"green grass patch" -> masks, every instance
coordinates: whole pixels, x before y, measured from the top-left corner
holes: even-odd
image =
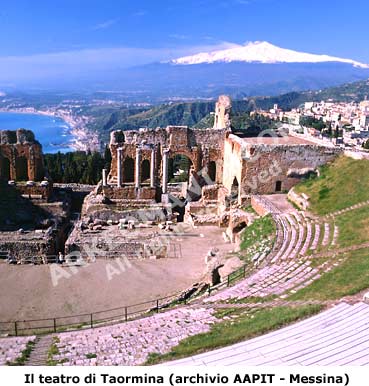
[[[369,205],[364,207],[360,208],[347,212],[336,217],[336,223],[339,228],[338,243],[340,247],[345,247],[359,244],[364,243],[369,241]]]
[[[317,268],[321,266],[323,264],[329,260],[329,258],[325,257],[314,257],[314,258],[310,260],[310,267],[313,268]]]
[[[57,355],[59,354],[59,350],[57,346],[57,342],[58,344],[60,341],[58,337],[54,337],[53,339],[53,343],[50,348],[48,352],[47,359],[47,366],[55,366],[60,363],[59,362],[53,359],[55,355]]]
[[[24,366],[26,362],[29,358],[32,351],[34,349],[35,343],[36,342],[32,341],[27,343],[25,350],[22,351],[21,356],[17,358],[14,362],[7,362],[6,364],[9,366]]]
[[[245,228],[241,236],[241,240],[240,249],[241,249],[240,258],[247,261],[254,255],[257,253],[269,253],[273,245],[275,239],[276,227],[271,215],[266,215],[266,216],[255,219],[253,223]]]
[[[263,297],[253,296],[240,299],[232,299],[227,301],[227,303],[231,304],[246,303],[254,304],[261,303],[265,303],[270,302],[274,300],[279,296],[276,295],[270,295]]]
[[[310,209],[316,214],[323,215],[346,208],[350,206],[369,199],[369,160],[356,160],[343,156],[339,156],[335,161],[320,168],[320,177],[312,177],[304,181],[295,187],[296,193],[306,193],[310,198]]]
[[[226,317],[233,317],[238,316],[245,311],[244,309],[240,308],[221,308],[215,310],[214,315],[217,319],[222,319]]]
[[[246,206],[242,207],[243,208],[241,209],[245,211],[256,215],[257,214],[256,212],[251,205]]]
[[[236,343],[248,339],[258,336],[279,328],[303,318],[313,315],[321,311],[322,307],[318,305],[307,305],[295,308],[289,307],[279,307],[261,310],[251,313],[242,313],[238,318],[213,325],[210,332],[196,335],[183,340],[179,345],[173,348],[171,352],[161,355],[156,353],[150,354],[146,362],[146,366],[182,358],[190,356]]]
[[[366,249],[350,252],[349,257],[338,266],[334,268],[329,272],[325,273],[322,277],[315,281],[310,285],[302,289],[288,298],[288,300],[333,300],[338,299],[344,296],[351,296],[369,287],[369,250]]]

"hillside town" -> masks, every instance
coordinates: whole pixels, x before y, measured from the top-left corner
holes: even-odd
[[[287,111],[282,110],[276,103],[272,109],[267,111],[263,110],[256,112],[259,114],[283,123],[286,128],[297,134],[301,134],[306,137],[312,139],[320,140],[326,143],[330,142],[335,145],[339,145],[361,149],[364,147],[369,137],[369,100],[366,99],[358,103],[354,102],[347,103],[341,102],[326,101],[316,102],[306,102],[298,108]]]

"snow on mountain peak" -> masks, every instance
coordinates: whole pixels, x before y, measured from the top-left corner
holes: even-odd
[[[365,64],[349,59],[340,58],[326,55],[320,55],[305,53],[278,47],[265,41],[255,41],[223,50],[219,50],[210,52],[205,52],[172,60],[171,64],[182,65],[188,65],[206,63],[226,62],[225,63],[238,61],[245,62],[274,63],[307,63],[330,62],[339,62],[351,64],[356,67],[369,68],[369,64]]]

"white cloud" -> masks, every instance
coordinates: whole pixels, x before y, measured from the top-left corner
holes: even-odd
[[[100,30],[107,29],[114,25],[115,24],[120,20],[118,19],[110,19],[108,20],[107,20],[94,26],[93,29],[96,30]]]
[[[53,76],[66,76],[70,74],[85,74],[89,72],[94,71],[121,69],[154,62],[165,61],[188,55],[192,55],[201,52],[230,48],[236,46],[232,43],[226,42],[218,42],[217,44],[209,45],[185,46],[177,46],[154,49],[129,47],[79,49],[67,51],[23,56],[0,56],[0,80],[5,81],[11,81],[29,79],[34,77],[41,78],[45,78]]]

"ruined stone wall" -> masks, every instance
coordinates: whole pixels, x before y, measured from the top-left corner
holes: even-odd
[[[219,96],[218,100],[215,106],[214,127],[215,128],[217,129],[230,128],[231,124],[230,116],[231,110],[231,101],[230,97],[225,95],[220,95],[222,96]]]
[[[33,186],[28,186],[25,184],[19,184],[14,187],[20,194],[26,198],[34,199],[38,199],[49,200],[52,195],[53,190],[53,186],[51,183],[46,186],[37,185]]]
[[[4,241],[0,239],[0,251],[6,252],[10,257],[15,258],[18,262],[22,263],[31,258],[35,258],[35,261],[39,263],[46,261],[48,256],[55,257],[56,253],[54,239],[50,236],[44,240],[36,241],[26,241],[20,240],[15,237],[11,240]]]
[[[42,148],[39,142],[36,141],[32,132],[28,130],[19,129],[15,131],[0,131],[0,178],[4,180],[13,180],[18,181],[23,180],[29,180],[38,181],[42,180],[45,174],[43,161]]]
[[[232,135],[225,139],[224,146],[224,161],[222,181],[223,185],[227,190],[230,195],[233,186],[237,180],[237,182],[240,188],[241,185],[243,174],[242,145],[241,140],[239,140],[237,136]]]
[[[123,196],[125,199],[138,200],[156,200],[156,189],[148,187],[148,186],[137,189],[133,186],[126,186],[118,188],[119,187],[112,187],[110,186],[102,188],[103,194],[110,199],[119,199]]]
[[[122,155],[123,183],[133,183],[132,178],[128,180],[127,176],[135,175],[136,171],[136,152],[139,147],[141,158],[141,169],[143,161],[147,160],[151,164],[152,151],[155,151],[154,162],[154,170],[155,185],[160,186],[162,177],[162,168],[163,150],[167,148],[169,158],[173,158],[177,154],[185,155],[190,159],[196,173],[207,167],[213,162],[212,168],[216,170],[214,178],[217,182],[221,182],[222,170],[223,165],[222,158],[226,129],[192,129],[185,126],[169,126],[164,129],[160,128],[156,129],[142,129],[135,131],[116,131],[111,134],[110,148],[112,156],[111,168],[108,180],[111,185],[116,185],[118,172],[118,149],[122,148]],[[131,165],[132,170],[127,170],[125,161],[129,158],[132,160]]]
[[[270,213],[270,211],[265,205],[258,197],[259,196],[251,196],[251,205],[252,207],[258,215],[263,216],[264,216]]]
[[[216,201],[218,198],[218,191],[220,187],[219,185],[215,184],[213,185],[209,185],[202,187],[202,199],[204,202],[209,201]]]
[[[278,192],[285,192],[289,190],[311,172],[312,172],[318,167],[334,159],[341,151],[340,149],[330,148],[322,146],[306,144],[299,144],[297,145],[247,145],[247,151],[250,156],[242,159],[243,164],[242,173],[242,184],[241,189],[244,194],[270,194]]]

